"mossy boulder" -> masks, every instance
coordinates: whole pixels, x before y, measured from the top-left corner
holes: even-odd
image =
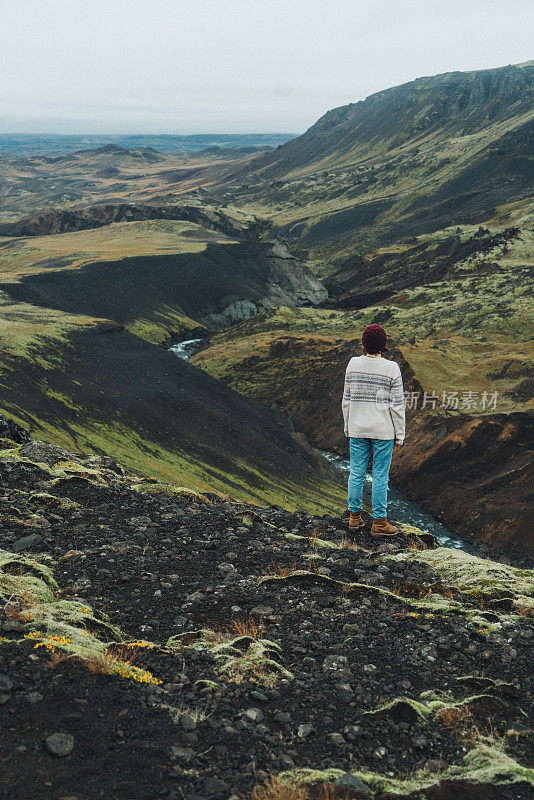
[[[179,649],[185,647],[190,647],[209,651],[213,657],[216,671],[229,680],[246,679],[266,685],[272,685],[282,678],[290,679],[294,676],[281,663],[282,654],[280,646],[270,640],[244,635],[231,637],[206,629],[193,632],[188,632],[170,637],[166,646],[172,649]]]
[[[436,776],[424,775],[403,780],[393,779],[375,772],[354,770],[352,774],[365,784],[374,800],[461,800],[498,800],[503,797],[531,798],[534,788],[534,770],[521,766],[494,743],[480,741],[477,746],[468,752],[460,764],[451,766]],[[295,789],[303,789],[306,797],[314,800],[325,796],[325,790],[330,798],[343,798],[347,796],[344,787],[335,787],[345,773],[339,769],[314,770],[307,767],[284,772],[279,775],[280,782]],[[356,793],[349,796],[356,798],[363,796]]]
[[[128,647],[124,634],[115,626],[110,623],[104,614],[99,613],[86,603],[58,598],[59,589],[48,566],[28,556],[21,556],[0,550],[0,597],[6,604],[5,608],[11,616],[24,625],[25,631],[20,641],[32,642],[35,649],[43,648],[51,653],[60,652],[67,657],[80,659],[94,672],[131,679],[141,683],[158,684],[160,680],[146,670],[139,668],[112,653],[113,645],[119,642]],[[136,647],[140,645],[154,647],[151,643],[138,643],[131,643]]]

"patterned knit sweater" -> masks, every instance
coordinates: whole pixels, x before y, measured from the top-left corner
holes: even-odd
[[[397,363],[384,358],[364,355],[351,358],[346,370],[343,400],[342,404],[345,435],[349,437],[379,439],[384,440],[395,439],[402,445],[405,434],[405,416],[403,387],[400,369]]]

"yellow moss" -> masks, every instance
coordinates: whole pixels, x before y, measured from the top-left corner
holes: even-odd
[[[48,652],[61,652],[81,659],[94,671],[126,678],[145,684],[161,684],[160,680],[147,670],[137,667],[126,660],[108,653],[109,642],[105,640],[122,641],[124,637],[120,630],[108,622],[105,616],[94,611],[90,606],[74,601],[57,599],[58,587],[48,567],[34,558],[18,555],[0,550],[0,596],[19,620],[27,625],[23,639],[34,642],[34,649],[44,648]],[[131,648],[152,647],[147,641],[126,643]]]

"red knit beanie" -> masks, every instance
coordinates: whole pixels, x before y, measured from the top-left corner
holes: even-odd
[[[385,330],[382,326],[373,323],[367,326],[364,331],[362,337],[362,344],[367,353],[371,354],[375,354],[381,351],[385,350],[387,335]]]

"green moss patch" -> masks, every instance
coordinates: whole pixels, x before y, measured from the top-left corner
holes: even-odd
[[[365,716],[389,717],[397,722],[403,722],[413,725],[425,725],[435,708],[440,708],[444,707],[445,703],[439,701],[435,701],[431,704],[422,703],[407,697],[398,697],[378,708],[370,711],[364,712]]]
[[[471,712],[486,715],[490,715],[496,712],[502,712],[507,708],[507,704],[500,698],[490,694],[481,694],[468,697],[458,701],[453,701],[450,695],[446,694],[441,695],[433,691],[421,693],[419,700],[415,700],[407,697],[399,697],[373,710],[364,712],[364,716],[388,717],[397,722],[404,722],[409,724],[422,726],[428,723],[429,719],[440,712],[465,709]]]
[[[423,775],[404,780],[392,779],[374,772],[363,770],[350,773],[361,780],[369,788],[370,796],[378,800],[457,800],[490,800],[497,797],[498,788],[513,787],[519,797],[528,797],[534,786],[534,770],[522,766],[494,743],[481,741],[477,746],[468,752],[460,764],[451,766],[436,776]],[[333,797],[347,797],[346,789],[336,789],[336,783],[342,787],[342,778],[347,774],[338,769],[317,770],[305,768],[281,773],[278,780],[290,787],[304,789],[310,798],[317,798],[325,785],[330,787]]]
[[[218,674],[232,681],[250,680],[262,685],[272,686],[281,678],[291,679],[294,675],[281,665],[281,647],[269,640],[243,635],[229,638],[206,629],[173,636],[167,641],[167,647],[174,649],[180,649],[184,647],[207,650],[212,654]]]
[[[0,596],[4,602],[14,606],[22,602],[25,606],[31,606],[36,604],[53,602],[58,586],[53,577],[50,567],[34,558],[20,554],[16,554],[0,549]]]
[[[209,502],[204,495],[191,489],[184,487],[177,486],[160,482],[140,479],[134,479],[131,486],[134,491],[157,495],[163,494],[172,497],[193,499],[199,502],[205,503]]]
[[[469,676],[462,676],[456,679],[460,684],[470,689],[481,690],[489,691],[493,695],[515,699],[520,695],[520,689],[516,684],[509,682],[491,678],[486,676],[471,675]]]
[[[25,624],[24,640],[32,642],[35,649],[43,648],[50,653],[60,652],[63,656],[80,658],[94,672],[128,678],[143,683],[159,683],[160,681],[151,674],[110,653],[110,644],[125,641],[125,635],[104,616],[85,603],[57,598],[59,590],[49,566],[33,558],[0,550],[0,597],[5,604],[4,610],[8,616]]]
[[[482,600],[510,598],[515,609],[523,611],[534,608],[534,571],[514,567],[478,557],[460,550],[441,547],[436,549],[405,553],[387,556],[388,560],[423,563],[437,572],[443,579],[460,592],[457,598],[475,602]]]

